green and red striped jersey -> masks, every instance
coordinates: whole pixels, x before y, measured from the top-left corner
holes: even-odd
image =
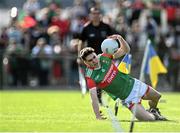
[[[100,89],[102,89],[106,92],[114,99],[119,98],[122,100],[123,100],[128,97],[133,87],[134,82],[134,78],[127,74],[125,74],[119,71],[118,70],[114,63],[112,59],[112,55],[106,54],[102,54],[98,56],[100,63],[100,67],[98,68],[91,68],[87,67],[85,71],[85,75],[87,83],[88,88],[90,89],[94,87],[96,87]]]

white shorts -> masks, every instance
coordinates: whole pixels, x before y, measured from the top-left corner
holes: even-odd
[[[124,105],[128,108],[131,109],[135,103],[141,103],[141,100],[143,96],[147,93],[149,89],[147,88],[149,88],[148,85],[137,79],[135,79],[135,80],[132,91],[131,91],[129,95],[126,99],[122,101],[123,105]]]

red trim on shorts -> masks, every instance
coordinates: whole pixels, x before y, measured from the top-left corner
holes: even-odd
[[[143,98],[148,92],[149,94],[150,87],[149,85],[145,93],[142,97]]]
[[[130,111],[134,105],[134,103],[131,103],[129,107]]]
[[[148,92],[149,94],[150,87],[149,85],[145,93],[142,97],[143,98]],[[129,107],[130,111],[131,110],[135,103],[131,103]],[[141,104],[142,98],[139,103],[138,101],[138,104]]]
[[[129,107],[128,107],[131,111],[132,108],[135,104],[136,103],[131,103]],[[138,101],[138,104],[141,104],[141,99],[139,103]]]

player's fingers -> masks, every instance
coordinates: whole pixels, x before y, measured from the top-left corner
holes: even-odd
[[[116,39],[116,37],[112,35],[107,37],[110,39]]]
[[[100,117],[103,119],[101,120],[106,120],[108,118],[105,116]]]

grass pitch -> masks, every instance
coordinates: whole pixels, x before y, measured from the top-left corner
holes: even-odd
[[[13,132],[11,131],[20,132],[82,132],[112,132],[114,131],[110,117],[108,117],[108,120],[100,121],[95,119],[92,109],[90,101],[90,97],[88,93],[83,99],[80,91],[0,91],[0,132]],[[144,122],[135,121],[134,131],[141,132],[180,132],[180,93],[162,93],[163,97],[161,98],[163,99],[161,103],[159,103],[159,107],[163,115],[165,115],[170,121]],[[130,112],[124,107],[120,106],[117,118],[124,132],[129,132],[130,121],[132,116]],[[114,101],[109,101],[110,107],[114,112]],[[104,114],[108,116],[105,108],[102,108]],[[147,106],[146,102],[142,103]]]

